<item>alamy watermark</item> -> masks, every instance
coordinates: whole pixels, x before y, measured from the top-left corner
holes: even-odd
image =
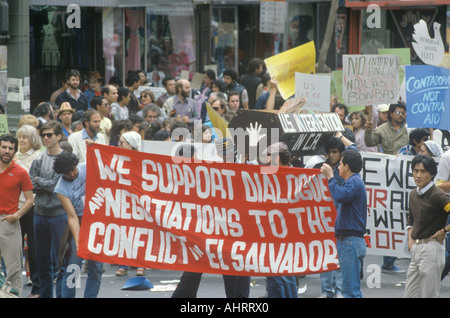
[[[66,12],[71,14],[67,17],[66,24],[69,29],[75,28],[81,28],[81,10],[79,5],[75,4],[71,4],[67,7]],[[366,18],[366,24],[369,29],[377,28],[381,28],[381,10],[378,4],[370,4],[367,8],[367,12],[371,14]]]
[[[66,23],[67,27],[71,29],[74,28],[81,28],[81,10],[79,5],[75,4],[71,4],[66,8],[66,13],[70,13],[70,14],[67,18]]]
[[[377,28],[377,29],[381,28],[381,10],[379,6],[380,5],[372,4],[367,7],[367,13],[372,13],[367,17],[366,21],[366,24],[369,29],[372,29]]]

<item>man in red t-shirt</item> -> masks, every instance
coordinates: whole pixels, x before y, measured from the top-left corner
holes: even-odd
[[[0,249],[7,271],[7,280],[11,282],[12,287],[18,291],[21,297],[23,284],[22,277],[22,243],[20,225],[19,219],[27,213],[34,203],[31,180],[26,170],[13,162],[14,156],[18,149],[18,139],[10,134],[5,134],[0,137],[0,234]],[[22,207],[18,210],[19,196],[23,191],[26,201]]]

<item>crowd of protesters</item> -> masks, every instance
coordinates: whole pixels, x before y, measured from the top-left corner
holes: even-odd
[[[1,145],[0,188],[10,196],[0,199],[0,213],[6,222],[0,222],[0,249],[8,280],[22,297],[21,258],[25,254],[26,284],[32,285],[30,297],[75,297],[74,292],[68,290],[66,268],[68,264],[82,262],[73,253],[78,241],[78,223],[82,216],[82,207],[76,198],[63,194],[80,190],[71,188],[75,179],[82,188],[86,171],[81,168],[86,159],[87,145],[93,142],[140,151],[142,140],[215,143],[222,152],[221,136],[210,117],[211,111],[229,123],[239,109],[279,110],[284,102],[278,91],[276,80],[269,77],[263,61],[256,58],[250,61],[247,72],[241,76],[234,70],[225,70],[219,77],[211,70],[205,70],[202,87],[193,90],[188,79],[166,77],[162,82],[165,92],[156,97],[151,85],[139,76],[139,71],[128,72],[124,85],[109,83],[96,71],[88,73],[89,89],[84,91],[80,89],[83,77],[76,69],[69,70],[60,88],[34,109],[33,113],[22,117],[16,135],[4,135],[0,140]],[[446,231],[447,191],[450,191],[450,155],[447,151],[449,132],[427,129],[408,129],[406,122],[406,105],[401,101],[388,105],[371,105],[360,111],[349,113],[347,106],[331,95],[329,111],[337,113],[346,129],[331,137],[324,146],[327,155],[308,157],[308,162],[292,158],[285,144],[277,144],[278,158],[275,165],[320,168],[329,180],[338,215],[340,229],[335,233],[339,242],[348,237],[362,237],[365,233],[366,211],[360,208],[366,203],[361,196],[356,200],[360,206],[348,206],[342,189],[352,182],[356,193],[365,194],[359,177],[361,152],[374,152],[392,155],[407,155],[418,156],[413,167],[413,174],[432,175],[426,184],[420,184],[421,177],[417,177],[418,199],[433,185],[433,196],[424,205],[440,202],[435,209],[440,218],[425,230],[415,231],[426,226],[419,212],[410,213],[411,217],[408,221],[410,249],[416,245],[425,248],[418,260],[414,258],[409,272],[420,272],[421,260],[426,257],[426,245],[443,241]],[[358,279],[365,252],[358,240],[358,257],[346,257],[342,269],[321,275],[323,297],[362,297]],[[441,243],[438,266],[430,266],[435,273],[432,286],[421,289],[420,275],[412,274],[407,279],[407,295],[431,297],[439,295],[439,279],[444,278],[450,267],[444,260],[444,248]],[[287,277],[268,280],[268,297],[296,297],[295,282]],[[92,283],[85,289],[85,297],[96,297],[101,283],[101,264],[92,261],[88,275]],[[17,165],[28,172],[28,182],[23,174],[17,178],[14,189],[1,179]],[[385,257],[382,265],[383,271],[394,274],[406,271],[395,266],[395,257]],[[353,222],[343,215],[348,211],[359,210],[357,228],[344,228]],[[4,224],[14,224],[13,236],[4,236]],[[128,275],[128,267],[118,265],[116,276]],[[201,136],[194,134],[194,125],[201,123]],[[185,128],[190,134],[173,134],[177,128]],[[146,269],[137,267],[135,275],[144,276]],[[16,195],[18,204],[15,209],[12,200]],[[434,161],[433,157],[439,159],[439,165]],[[351,256],[353,251],[345,250]]]

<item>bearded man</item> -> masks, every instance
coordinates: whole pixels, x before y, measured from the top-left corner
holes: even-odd
[[[195,120],[200,120],[200,113],[197,107],[195,100],[189,97],[191,91],[190,82],[184,79],[179,79],[176,84],[176,95],[168,99],[163,105],[163,109],[168,116],[177,118],[178,120],[186,122],[192,122]]]
[[[8,134],[0,136],[0,190],[2,194],[0,197],[0,248],[7,272],[7,278],[17,293],[16,296],[21,296],[23,288],[22,273],[22,242],[20,224],[19,219],[28,212],[33,205],[34,201],[32,191],[33,187],[30,177],[25,169],[14,163],[13,158],[18,149],[18,142],[17,138]],[[26,200],[23,206],[18,209],[20,193],[23,192]]]
[[[82,94],[81,90],[79,89],[81,80],[81,73],[77,70],[70,70],[66,75],[66,81],[68,85],[68,88],[57,96],[55,103],[59,106],[64,102],[69,102],[72,108],[80,112],[87,111],[89,103],[86,95]]]

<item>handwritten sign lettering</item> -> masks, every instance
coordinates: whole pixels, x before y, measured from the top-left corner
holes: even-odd
[[[405,83],[407,106],[407,119],[408,127],[413,128],[432,128],[450,130],[450,113],[446,112],[445,108],[450,102],[450,69],[429,65],[412,65],[410,66],[405,66]]]
[[[393,55],[343,55],[343,95],[345,103],[350,106],[355,105],[367,105],[387,103],[394,103],[398,101],[399,87],[399,60],[397,56]]]
[[[330,88],[331,78],[329,75],[321,74],[312,75],[314,74],[295,73],[295,97],[302,97],[306,99],[306,102],[302,109],[307,110],[314,111],[329,112],[330,110],[329,102],[330,98]]]
[[[315,64],[316,58],[314,42],[310,40],[310,42],[271,57],[264,59],[267,69],[271,77],[275,77],[277,81],[279,92],[284,99],[288,99],[295,94],[295,74],[296,72],[300,73],[313,74],[315,73]]]

